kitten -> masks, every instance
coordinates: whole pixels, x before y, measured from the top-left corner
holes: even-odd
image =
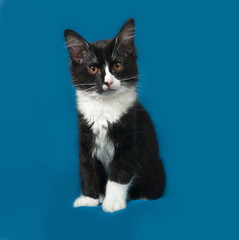
[[[159,152],[155,131],[151,120],[147,112],[138,101],[136,91],[138,79],[137,57],[134,42],[134,19],[129,19],[123,26],[116,37],[117,38],[89,43],[74,31],[70,30],[65,30],[65,39],[70,54],[71,62],[71,72],[73,83],[76,88],[78,114],[79,118],[80,144],[80,171],[82,191],[82,195],[74,201],[74,207],[85,206],[96,206],[101,203],[104,211],[109,212],[113,212],[126,208],[126,200],[135,199],[145,199],[150,200],[159,198],[163,193],[165,185],[165,175],[163,166],[158,154]]]

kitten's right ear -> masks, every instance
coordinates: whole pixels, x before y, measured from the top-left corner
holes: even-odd
[[[70,53],[70,56],[73,61],[77,63],[82,63],[83,60],[91,56],[91,52],[90,49],[88,42],[82,37],[74,31],[69,29],[66,29],[64,33],[65,41],[66,41],[66,45]]]

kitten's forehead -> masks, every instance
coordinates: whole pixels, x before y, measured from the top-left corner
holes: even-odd
[[[114,41],[114,39],[108,39],[106,40],[100,40],[92,43],[90,44],[94,46],[94,47],[103,49],[108,47],[110,44],[111,46]]]
[[[99,63],[106,62],[111,60],[111,57],[114,46],[114,39],[109,39],[107,40],[102,40],[91,43],[90,44],[91,47],[93,51],[99,62]]]

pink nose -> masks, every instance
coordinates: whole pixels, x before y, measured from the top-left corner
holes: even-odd
[[[111,80],[109,81],[105,81],[104,84],[107,85],[108,88],[110,88],[110,87],[113,83],[113,81]]]

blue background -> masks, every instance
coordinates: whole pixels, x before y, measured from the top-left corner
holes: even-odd
[[[239,67],[238,6],[235,1],[188,1],[180,0],[158,1],[79,1],[73,0],[59,1],[1,0],[0,5],[0,173],[0,240],[21,240],[110,239],[239,239],[238,228],[239,224],[238,197],[238,144],[239,140],[238,93]],[[110,214],[103,213],[101,207],[72,209],[73,200],[81,193],[78,187],[78,143],[77,120],[74,89],[71,84],[68,62],[68,54],[63,37],[64,28],[71,28],[77,31],[89,41],[111,38],[115,36],[123,23],[131,16],[136,19],[136,43],[139,55],[140,83],[140,99],[152,116],[158,135],[161,151],[167,174],[167,188],[164,198],[151,202],[138,200],[129,202],[126,210]]]

